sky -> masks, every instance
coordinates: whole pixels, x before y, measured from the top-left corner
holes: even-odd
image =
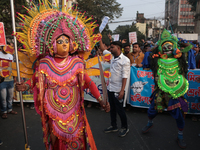
[[[159,20],[163,22],[165,22],[161,19],[164,19],[165,4],[165,0],[116,0],[123,8],[122,16],[119,18],[112,20],[113,22],[118,21],[134,20],[136,19],[136,15],[137,11],[140,13],[144,13],[144,17],[153,19],[155,16],[155,19]],[[124,25],[129,24],[129,25],[133,22],[121,22],[119,23],[108,23],[109,27],[112,31],[116,29],[116,27],[120,25]]]

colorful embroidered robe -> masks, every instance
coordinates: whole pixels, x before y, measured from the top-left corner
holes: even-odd
[[[76,149],[86,149],[86,141],[88,144],[90,149],[96,149],[95,143],[93,138],[92,133],[85,114],[84,106],[83,101],[84,95],[83,91],[84,79],[84,66],[83,62],[80,58],[76,57],[69,57],[65,59],[60,63],[56,62],[53,57],[46,56],[48,57],[41,59],[38,72],[38,79],[39,85],[35,87],[34,98],[36,106],[36,110],[40,113],[42,119],[42,123],[44,135],[44,140],[46,149],[57,149],[61,150]],[[51,133],[58,138],[53,146],[51,140],[50,142]],[[37,106],[39,107],[37,110]]]

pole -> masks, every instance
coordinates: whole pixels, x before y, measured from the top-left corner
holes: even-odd
[[[160,21],[159,34],[159,41],[161,37],[161,21]]]
[[[62,11],[66,11],[66,6],[65,8],[66,4],[66,0],[62,0]]]
[[[68,0],[68,2],[67,9],[71,7],[72,5],[73,0]]]
[[[52,0],[52,6],[55,6],[55,0]]]
[[[100,58],[99,53],[100,55],[100,51],[98,50],[98,56],[97,54],[98,58],[98,59],[100,74],[102,87],[103,97],[103,102],[105,106],[106,104],[108,99],[107,96],[108,95],[107,92],[107,88],[104,76],[102,65],[99,56]],[[99,48],[96,47],[95,45],[96,49],[97,49]]]
[[[29,149],[30,147],[28,145],[28,140],[27,131],[25,117],[24,108],[22,96],[22,92],[20,90],[19,94],[21,106],[22,116],[23,126],[24,130],[25,144],[25,150],[31,150]],[[20,78],[19,63],[18,58],[17,45],[17,41],[15,35],[14,38],[14,45],[16,57],[16,63],[17,71],[18,81],[20,84]],[[14,8],[14,4],[13,0],[10,0],[11,6],[12,23],[13,28],[13,32],[16,33],[15,23]]]
[[[171,12],[170,8],[170,4],[171,0],[168,0],[168,18],[170,18],[170,10]],[[168,31],[170,27],[169,19],[168,20]]]

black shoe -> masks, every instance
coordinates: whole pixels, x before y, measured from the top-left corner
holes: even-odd
[[[121,137],[127,136],[126,135],[129,131],[129,129],[123,128],[122,127],[119,131],[118,135]]]
[[[183,139],[181,139],[177,138],[177,141],[180,148],[186,148],[187,145],[186,144]]]
[[[3,143],[0,139],[0,145],[4,144]]]
[[[146,126],[142,129],[142,133],[146,133],[153,127],[153,123],[151,126]]]
[[[105,133],[116,132],[118,131],[118,128],[116,127],[111,126],[105,129],[104,130]]]

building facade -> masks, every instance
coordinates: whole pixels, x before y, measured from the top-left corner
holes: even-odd
[[[137,10],[136,18],[137,16],[136,20],[137,24],[136,22],[136,26],[140,32],[141,32],[145,35],[147,39],[158,39],[160,34],[161,34],[162,30],[163,30],[163,26],[161,25],[161,21],[154,18],[154,19],[145,18],[144,15],[144,13],[139,13]]]
[[[200,0],[198,1],[197,2],[196,6],[196,10],[195,23],[195,33],[198,33],[200,36]],[[200,40],[200,37],[199,38]]]
[[[171,30],[172,29],[174,33],[194,33],[194,26],[195,28],[194,18],[195,12],[191,11],[192,6],[186,1],[188,0],[165,0],[165,27],[169,30]]]

